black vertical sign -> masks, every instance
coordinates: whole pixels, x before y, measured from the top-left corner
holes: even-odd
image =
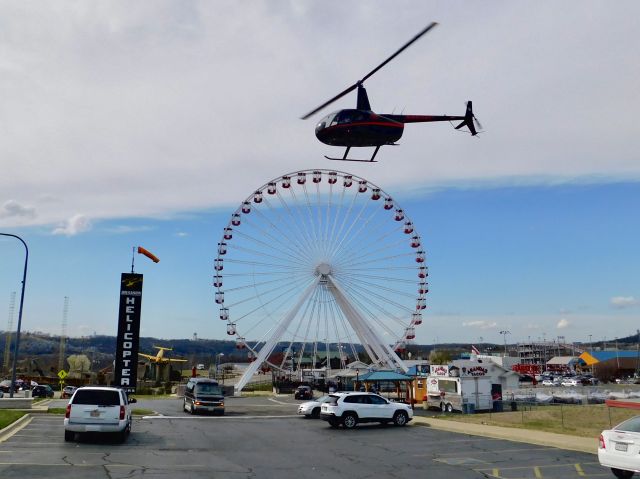
[[[136,393],[137,371],[141,309],[143,274],[123,273],[121,279],[119,314],[116,354],[114,372],[114,386],[123,388],[127,393]]]

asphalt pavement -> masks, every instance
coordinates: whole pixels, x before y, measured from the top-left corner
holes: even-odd
[[[132,434],[124,445],[98,436],[86,436],[75,442],[64,442],[61,415],[30,414],[13,434],[0,440],[0,473],[4,477],[91,478],[155,478],[178,477],[182,479],[215,477],[234,478],[291,478],[295,477],[372,478],[424,476],[434,479],[503,478],[569,479],[587,477],[611,477],[610,472],[599,466],[595,455],[542,445],[515,442],[483,436],[437,429],[436,419],[418,417],[407,427],[386,427],[375,424],[360,425],[354,430],[332,429],[322,420],[305,419],[296,415],[298,402],[289,397],[226,398],[226,416],[192,416],[182,411],[180,399],[140,400],[135,407],[156,411],[157,416],[135,417]],[[51,401],[51,406],[62,407],[67,401]]]

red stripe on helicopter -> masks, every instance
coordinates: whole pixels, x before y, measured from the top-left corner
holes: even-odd
[[[330,126],[325,128],[325,130],[344,127],[369,126],[380,126],[398,128],[404,128],[404,124],[393,121],[395,122],[356,122],[339,124]]]

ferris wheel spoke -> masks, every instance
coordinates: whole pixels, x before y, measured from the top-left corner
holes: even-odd
[[[380,284],[360,280],[357,285],[364,287],[369,285],[373,289],[381,290],[396,294],[396,295],[406,297],[411,299],[415,299],[416,295],[409,292],[392,288]],[[355,280],[351,279],[349,280],[352,282]]]
[[[238,324],[243,319],[256,312],[264,308],[264,306],[268,305],[294,291],[300,289],[300,284],[297,282],[293,282],[294,286],[265,302],[261,302],[259,306],[249,311],[235,320]],[[270,293],[282,289],[279,287],[271,290],[267,292],[254,296],[252,296],[228,305],[228,309],[229,308],[235,307],[246,303],[252,300],[257,296],[261,297],[266,295],[266,293]]]
[[[303,253],[311,251],[313,247],[310,239],[305,228],[299,228],[300,220],[293,212],[294,205],[289,206],[289,204],[285,198],[280,192],[280,190],[276,190],[276,197],[283,209],[287,213],[286,217],[290,219],[285,221],[285,215],[279,215],[279,218],[282,218],[283,229],[292,231],[296,230],[300,235],[294,235],[297,246]],[[286,228],[286,226],[290,226],[290,228]]]
[[[298,235],[292,235],[288,232],[280,227],[280,224],[286,224],[285,216],[278,212],[269,200],[265,198],[265,205],[270,213],[275,217],[272,221],[266,214],[259,211],[258,212],[263,220],[271,227],[281,235],[281,237],[276,237],[278,242],[283,245],[286,249],[293,247],[296,251],[298,257],[304,258],[306,255],[305,251],[308,250],[308,245],[306,245]],[[282,243],[281,238],[287,238],[290,243],[283,242]],[[286,208],[284,209],[291,215],[290,209]],[[279,200],[282,205],[282,200],[280,197]],[[268,236],[273,238],[273,235]]]
[[[344,284],[345,291],[349,293],[356,294],[372,304],[372,305],[376,306],[389,317],[393,319],[397,319],[397,315],[392,313],[387,309],[377,304],[378,301],[385,305],[391,305],[406,313],[412,313],[414,310],[392,300],[385,295],[381,295],[355,282],[341,282],[340,285]]]
[[[385,276],[362,274],[353,274],[344,272],[339,275],[342,277],[348,278],[352,280],[359,278],[375,279],[387,282],[409,284],[414,285],[416,284],[415,280],[411,280],[404,278],[398,278],[389,276]]]
[[[332,232],[332,236],[334,239],[334,245],[329,251],[328,257],[332,257],[336,251],[336,246],[339,242],[339,239],[342,238],[343,230],[347,223],[348,218],[351,216],[355,206],[356,205],[357,195],[352,195],[351,198],[348,209],[344,212],[343,217],[338,231],[334,236]],[[343,189],[343,193],[347,190],[345,189],[347,188]]]
[[[351,350],[353,358],[357,361],[360,357],[355,345],[356,341],[349,327],[348,321],[344,314],[338,306],[335,300],[332,304],[332,308],[335,312],[335,316],[337,317],[340,325],[341,325],[343,333]]]
[[[282,240],[272,235],[267,231],[250,222],[244,221],[249,225],[254,227],[261,235],[272,240],[272,243],[267,242],[239,231],[236,232],[237,235],[247,240],[258,244],[262,246],[282,253],[289,257],[293,261],[300,262],[304,259],[304,255],[293,254],[298,252],[294,250],[290,252],[291,248],[291,243],[283,243]],[[293,238],[287,238],[292,242]],[[275,247],[276,243],[280,248]]]
[[[366,209],[368,205],[364,202],[358,213],[353,219],[349,225],[347,230],[345,231],[343,235],[339,237],[339,240],[331,252],[331,256],[335,255],[335,254],[341,247],[353,228],[357,223]],[[354,196],[354,201],[356,197],[358,197]]]
[[[281,283],[286,281],[286,284],[293,284],[297,281],[292,281],[292,279],[296,279],[305,277],[302,275],[298,275],[294,277],[289,276],[282,278],[278,278],[271,280],[249,283],[224,289],[224,293],[230,293],[243,290],[250,289],[255,289],[265,285],[268,285],[276,283]]]
[[[256,250],[242,246],[238,245],[235,245],[228,248],[233,249],[245,252],[261,258],[264,257],[277,260],[275,261],[285,262],[289,261],[290,262],[301,267],[306,267],[306,264],[302,261],[296,258],[295,260],[291,259],[284,258],[267,253]]]
[[[356,251],[354,254],[354,249],[345,247],[340,255],[335,258],[335,263],[342,263],[346,260],[350,260],[354,261],[358,259],[379,253],[379,252],[403,246],[405,243],[405,238],[391,238],[392,241],[388,241],[388,235],[382,235],[379,237],[374,238],[372,242],[368,244],[364,241],[358,244],[354,247]]]
[[[296,193],[293,188],[289,188],[289,192],[298,210],[299,215],[302,218],[301,225],[303,224],[306,229],[309,235],[311,247],[310,250],[316,255],[318,254],[318,250],[317,239],[315,233],[315,227],[312,220],[308,217],[306,205],[298,198]],[[305,196],[306,194],[306,187],[307,186],[303,185]]]
[[[236,264],[249,265],[255,267],[255,266],[269,268],[274,268],[285,269],[289,271],[303,271],[306,269],[300,268],[288,267],[281,264],[267,263],[262,262],[258,261],[244,260],[238,260],[226,258],[225,260],[225,264]]]
[[[407,253],[384,256],[376,258],[372,258],[366,261],[360,261],[357,265],[364,265],[374,263],[379,263],[390,260],[395,260],[401,258],[411,257],[415,257],[415,253],[411,252]],[[347,270],[350,270],[350,268],[344,266],[340,266]],[[346,263],[346,266],[348,266],[353,263]]]
[[[349,234],[347,241],[342,241],[340,245],[343,251],[348,249],[350,244],[356,240],[359,249],[361,237],[365,237],[364,242],[369,235],[360,234],[364,232],[362,231],[367,231],[368,234],[375,235],[377,228],[375,227],[370,227],[368,232],[367,229],[373,220],[379,215],[382,210],[382,208],[378,209],[374,209],[367,218],[362,221],[358,221],[357,224],[359,224],[358,228],[352,233],[354,234]],[[383,223],[379,222],[378,226],[383,225]],[[363,206],[369,206],[366,202]],[[360,212],[363,213],[364,209]],[[354,225],[356,224],[354,221]]]
[[[344,202],[346,189],[343,185],[340,195],[340,200],[339,204],[336,208],[335,216],[334,217],[334,221],[332,222],[331,231],[329,238],[335,238],[335,229],[337,225],[340,214],[344,208]]]
[[[372,311],[369,306],[373,306],[391,319],[396,319],[389,312],[375,303],[368,300],[368,298],[360,299],[361,295],[348,290],[346,291],[353,303],[357,305],[361,310],[367,314],[372,323],[377,325],[387,335],[394,339],[395,339],[393,329],[387,324],[380,321],[377,314]],[[405,327],[403,323],[398,321],[400,326]]]

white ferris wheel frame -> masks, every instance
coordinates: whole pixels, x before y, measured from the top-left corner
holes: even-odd
[[[263,342],[258,352],[247,344],[245,339],[236,332],[234,322],[233,332],[242,343],[256,356],[235,386],[235,391],[238,395],[264,362],[278,369],[278,366],[269,362],[269,358],[301,308],[321,284],[326,288],[374,364],[396,370],[407,371],[407,366],[394,350],[411,336],[396,338],[395,345],[389,345],[387,340],[380,336],[354,302],[349,300],[349,296],[333,275],[331,265],[322,262],[315,265],[315,278],[299,296],[297,301],[274,327],[270,329],[270,337]],[[224,232],[230,236],[235,227],[239,226],[242,213],[249,214],[252,203],[258,204],[262,202],[264,193],[273,194],[274,190],[279,195],[278,188],[286,188],[282,183],[288,181],[290,186],[301,178],[306,182],[306,175],[310,175],[314,184],[322,181],[324,174],[331,185],[336,184],[338,180],[353,182],[348,185],[344,182],[342,187],[364,188],[365,193],[371,189],[372,195],[378,195],[376,199],[383,199],[384,209],[394,209],[397,222],[399,214],[405,225],[410,225],[414,240],[420,246],[420,237],[415,231],[413,225],[393,198],[376,185],[356,175],[336,170],[314,169],[296,171],[276,178],[266,183],[245,199],[234,213]],[[218,269],[223,260],[222,256],[226,253],[225,235],[223,235],[215,264],[216,274],[213,285],[217,287],[217,295],[223,293],[221,274],[222,266]],[[428,290],[427,282],[418,280],[417,311],[425,308],[424,295]],[[428,275],[424,262],[424,251],[420,248],[415,253],[419,269],[425,271],[423,278]],[[414,331],[414,326],[421,324],[422,320],[418,312],[414,314],[407,330]],[[339,249],[351,231],[353,223],[334,250]],[[222,300],[221,317],[224,321],[223,310],[229,313]],[[228,319],[228,325],[233,323]],[[387,203],[393,206],[388,208]]]

